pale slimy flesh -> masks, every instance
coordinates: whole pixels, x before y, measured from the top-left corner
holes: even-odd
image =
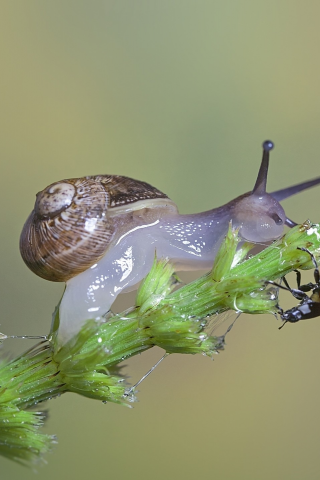
[[[155,211],[152,212],[153,222],[143,222],[143,217],[137,217],[132,228],[113,241],[105,255],[95,264],[85,271],[67,281],[66,288],[60,307],[59,341],[63,343],[77,333],[86,320],[93,318],[100,320],[110,309],[113,302],[120,293],[133,289],[150,271],[156,254],[157,258],[169,258],[176,271],[210,269],[222,240],[226,234],[231,219],[235,227],[240,227],[240,233],[245,240],[268,243],[282,234],[286,217],[282,207],[269,197],[271,216],[265,213],[266,198],[263,202],[264,207],[259,214],[259,197],[253,203],[251,194],[235,200],[232,205],[199,214],[190,215],[168,214],[154,220]],[[251,209],[246,205],[251,198]],[[238,208],[241,203],[245,203],[245,208]],[[160,210],[159,216],[165,212]]]

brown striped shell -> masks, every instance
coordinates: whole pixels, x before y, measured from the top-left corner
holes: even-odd
[[[105,253],[111,242],[119,237],[124,231],[126,221],[130,222],[130,212],[141,210],[146,211],[163,207],[167,208],[173,212],[178,212],[175,204],[164,194],[147,183],[122,176],[102,175],[63,180],[52,184],[37,194],[34,208],[24,226],[20,238],[20,250],[23,260],[30,269],[40,277],[53,281],[65,281],[77,275],[97,262]],[[116,232],[121,224],[122,232]],[[118,221],[121,215],[123,221]]]

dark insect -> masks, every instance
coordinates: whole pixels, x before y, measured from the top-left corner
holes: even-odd
[[[277,306],[279,315],[284,322],[279,328],[280,329],[288,322],[295,323],[301,320],[314,318],[320,315],[320,278],[318,264],[313,254],[307,249],[302,247],[297,249],[307,252],[310,256],[314,266],[314,279],[315,283],[309,283],[301,286],[301,271],[295,270],[297,277],[297,289],[292,289],[284,276],[283,279],[285,286],[270,281],[270,283],[282,289],[289,291],[296,299],[300,300],[300,304],[286,311],[283,310],[279,305]],[[305,293],[311,291],[313,293],[309,296]]]

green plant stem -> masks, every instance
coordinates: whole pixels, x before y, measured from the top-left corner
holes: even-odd
[[[267,281],[276,279],[295,269],[313,268],[310,256],[296,247],[308,248],[318,258],[320,250],[320,226],[307,223],[292,229],[282,238],[258,254],[244,260],[253,245],[239,245],[238,233],[230,228],[225,240],[222,244],[211,271],[197,280],[176,290],[177,280],[172,267],[167,261],[155,259],[152,269],[138,290],[135,307],[119,315],[111,315],[101,323],[90,319],[76,336],[62,346],[57,344],[57,330],[51,333],[48,340],[42,342],[14,360],[3,364],[0,369],[0,453],[18,461],[27,462],[40,457],[51,448],[54,437],[39,433],[38,428],[42,425],[43,417],[42,413],[25,410],[44,401],[68,391],[77,393],[95,399],[129,405],[135,395],[126,395],[127,388],[117,370],[117,365],[124,360],[156,345],[169,353],[202,354],[210,356],[224,348],[224,336],[218,337],[209,334],[210,328],[218,313],[228,310],[253,314],[260,313],[275,313],[277,301],[273,288],[268,287]],[[58,310],[54,324],[59,325]]]

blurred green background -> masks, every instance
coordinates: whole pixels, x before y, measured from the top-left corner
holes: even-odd
[[[270,137],[275,143],[269,178],[270,191],[320,175],[319,156],[320,106],[319,22],[320,6],[318,1],[196,0],[41,0],[1,1],[0,6],[0,44],[1,66],[0,82],[1,234],[1,331],[10,334],[47,334],[52,313],[63,287],[39,279],[27,270],[19,256],[18,241],[22,226],[34,203],[35,193],[58,179],[103,173],[123,174],[147,181],[168,194],[178,205],[182,213],[199,211],[220,205],[253,187],[261,156],[261,142]],[[69,394],[47,404],[50,416],[44,431],[58,434],[59,442],[46,465],[38,468],[47,480],[67,479],[71,475],[80,480],[93,476],[117,479],[203,478],[238,479],[318,479],[320,474],[319,457],[320,423],[319,351],[320,319],[289,325],[279,332],[277,320],[271,316],[242,316],[229,334],[226,349],[215,361],[199,356],[171,356],[140,386],[139,401],[132,410],[113,405],[105,405]],[[284,203],[287,215],[300,223],[309,217],[314,221],[320,221],[318,202],[320,191],[318,187]],[[163,353],[156,349],[126,362],[125,372],[134,383]],[[0,457],[0,479],[32,479],[35,473]],[[11,340],[4,343],[3,354],[21,351],[31,345],[25,341]],[[281,300],[284,307],[292,306],[295,301],[284,293]]]

